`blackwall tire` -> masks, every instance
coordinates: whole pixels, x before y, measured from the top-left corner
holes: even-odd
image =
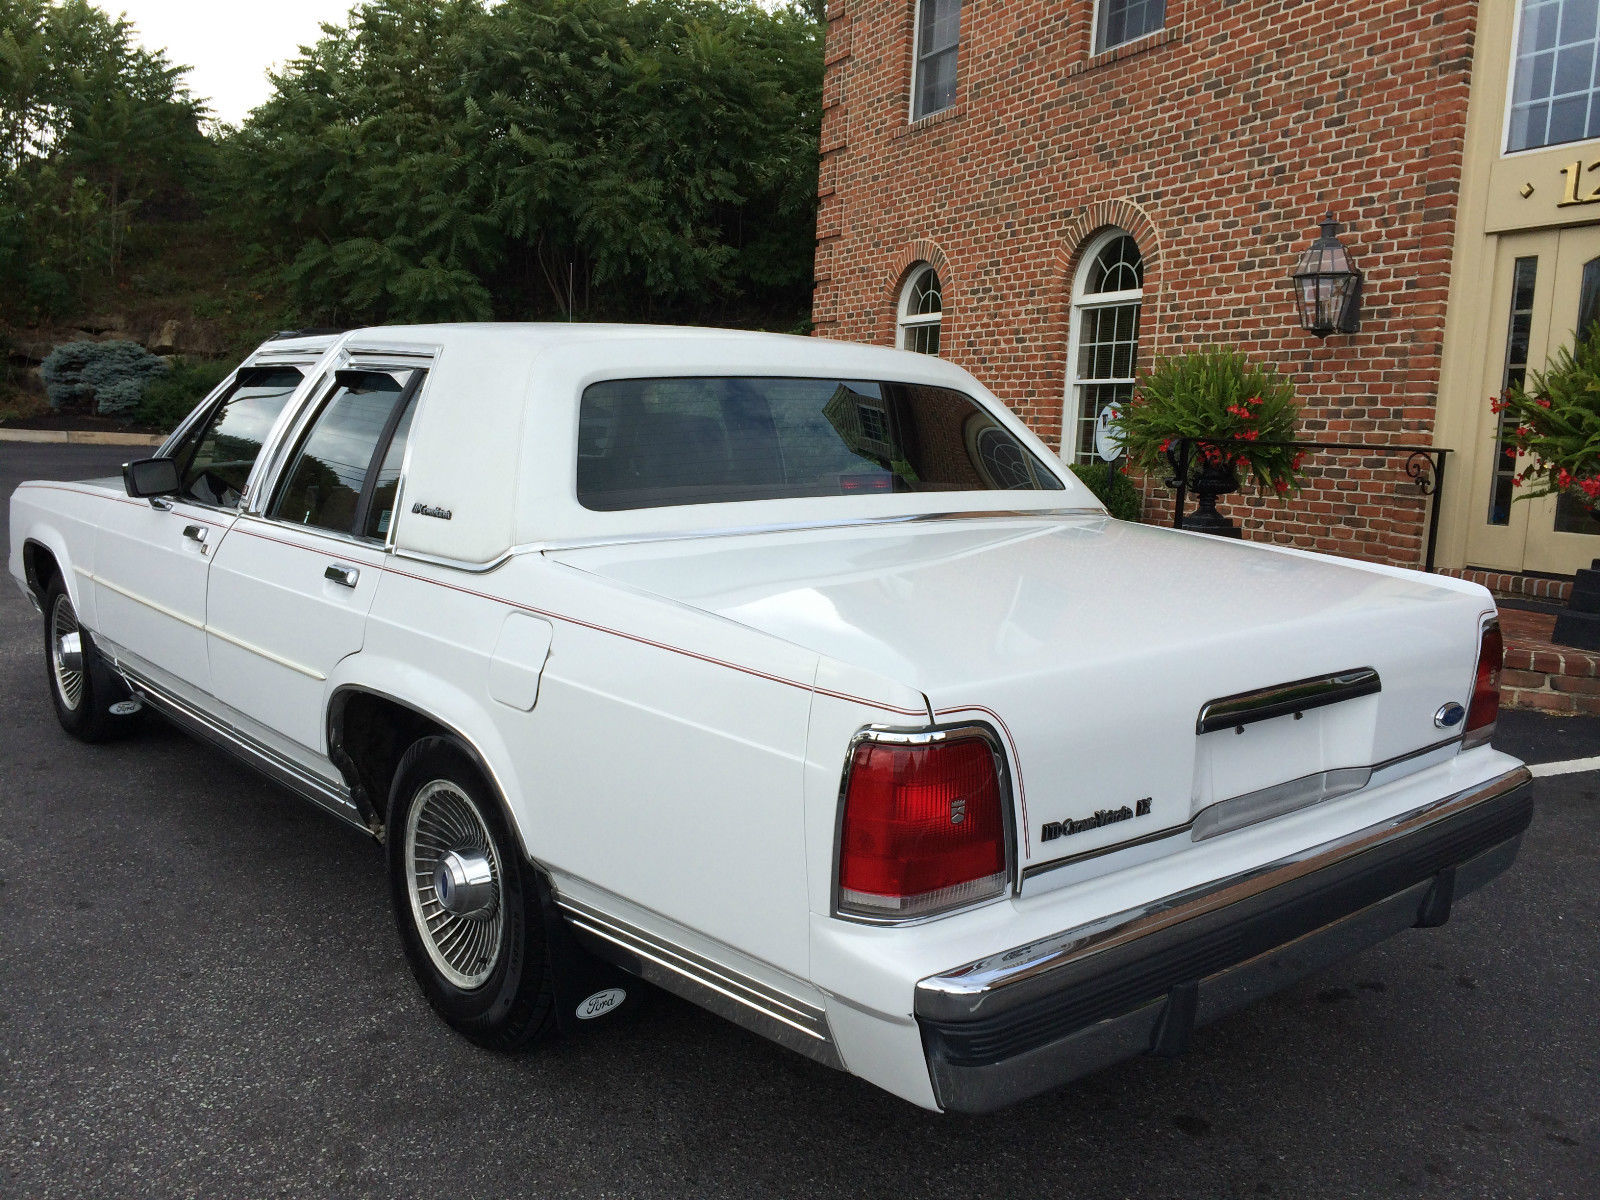
[[[81,626],[71,599],[59,577],[51,580],[43,601],[43,627],[45,667],[52,700],[59,723],[68,734],[84,742],[97,743],[127,734],[139,725],[140,712],[113,714],[110,706],[130,700],[128,688],[106,664],[95,646],[92,635]]]
[[[429,736],[412,745],[397,766],[388,806],[386,836],[391,901],[402,946],[411,970],[431,1007],[457,1031],[486,1048],[503,1051],[519,1050],[543,1038],[554,1026],[552,975],[546,946],[544,917],[532,866],[523,859],[495,794],[459,740]]]

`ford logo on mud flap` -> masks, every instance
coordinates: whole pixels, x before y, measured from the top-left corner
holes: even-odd
[[[619,988],[610,988],[590,995],[576,1008],[576,1017],[581,1020],[592,1020],[617,1009],[626,998],[626,990]]]

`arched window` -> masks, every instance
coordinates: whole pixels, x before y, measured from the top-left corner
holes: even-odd
[[[1095,425],[1101,411],[1109,405],[1128,400],[1132,395],[1136,370],[1144,278],[1143,256],[1135,240],[1124,231],[1114,229],[1091,242],[1075,277],[1069,350],[1068,415],[1063,441],[1063,455],[1073,462],[1093,461]]]
[[[898,312],[898,344],[901,349],[934,355],[939,354],[942,313],[942,285],[938,274],[932,266],[922,264],[912,271],[902,291]]]

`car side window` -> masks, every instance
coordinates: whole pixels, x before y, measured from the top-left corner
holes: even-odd
[[[225,396],[208,418],[178,449],[174,456],[180,467],[181,497],[217,507],[236,507],[243,494],[253,466],[272,427],[304,377],[298,369],[287,367],[242,369],[232,390]]]
[[[268,515],[273,519],[339,533],[384,538],[392,521],[405,433],[409,425],[410,403],[420,372],[347,370],[338,373],[335,385],[295,452]]]

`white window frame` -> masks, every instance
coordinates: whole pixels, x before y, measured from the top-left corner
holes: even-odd
[[[914,123],[955,107],[957,100],[952,100],[950,105],[919,114],[916,109],[921,88],[920,78],[922,62],[920,52],[921,30],[923,22],[923,9],[928,0],[913,0],[913,27],[910,47],[911,65],[910,79],[911,83],[908,101],[908,121]],[[955,51],[957,59],[957,70],[956,85],[958,96],[960,87],[960,72],[959,65],[962,36],[958,33]],[[963,10],[958,17],[958,21],[966,15]],[[960,8],[964,10],[966,0],[962,0]]]
[[[1072,289],[1064,413],[1059,457],[1069,464],[1096,461],[1091,457],[1078,459],[1078,427],[1083,417],[1080,388],[1086,385],[1135,383],[1137,378],[1085,379],[1078,375],[1081,338],[1084,322],[1080,316],[1084,311],[1138,303],[1141,307],[1140,334],[1143,328],[1144,287],[1117,292],[1088,294],[1085,290],[1089,276],[1100,254],[1111,244],[1121,237],[1138,238],[1120,227],[1111,227],[1092,240],[1086,247],[1074,276]],[[1138,363],[1138,343],[1136,334],[1134,365]]]
[[[940,326],[940,351],[933,357],[943,357],[944,335],[942,324],[945,307],[944,301],[945,279],[934,264],[921,260],[909,272],[901,289],[896,308],[896,348],[904,350],[914,350],[910,344],[912,331],[930,326]],[[939,280],[940,308],[938,312],[929,314],[914,314],[909,311],[914,290],[925,274],[930,272]]]
[[[1097,49],[1103,9],[1109,0],[1093,0],[1090,36],[1090,57],[1106,53],[1123,46],[1129,45],[1162,32],[1167,28],[1167,13],[1163,12],[1162,25],[1158,28],[1114,44],[1104,46]],[[1169,8],[1174,0],[1166,0]]]
[[[1513,158],[1553,151],[1565,146],[1574,146],[1599,140],[1585,137],[1564,142],[1547,144],[1513,151],[1509,149],[1510,125],[1513,113],[1513,98],[1515,91],[1517,66],[1525,5],[1524,0],[1512,0],[1513,19],[1508,54],[1508,68],[1505,81],[1502,124],[1498,151],[1501,158]]]

